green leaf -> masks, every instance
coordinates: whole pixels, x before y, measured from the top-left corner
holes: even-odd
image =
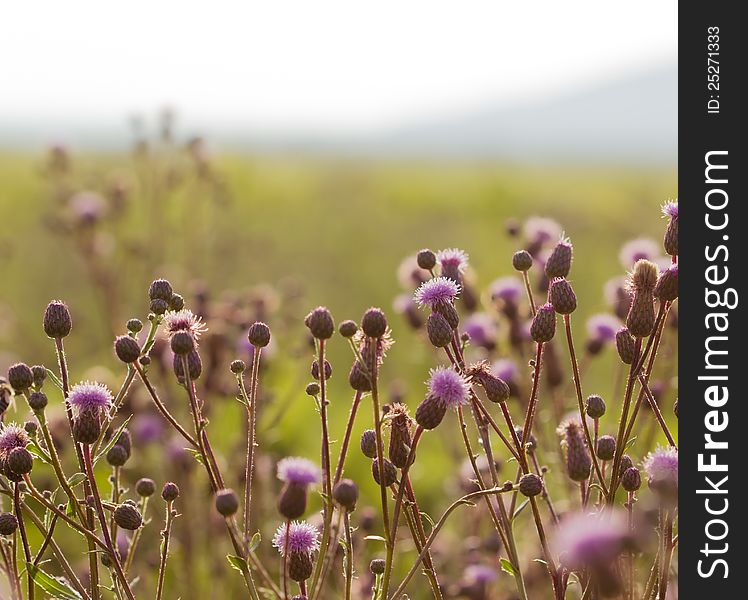
[[[252,537],[250,541],[248,551],[250,552],[254,552],[258,547],[261,541],[261,535],[259,531],[252,536]]]
[[[529,499],[525,499],[519,506],[514,513],[511,520],[515,520],[520,513],[524,510],[529,503]]]
[[[36,442],[32,440],[27,444],[26,449],[35,457],[47,464],[51,464],[51,459],[47,453],[47,452],[42,449]]]
[[[629,439],[624,448],[624,450],[627,450],[632,447],[635,443],[637,439],[637,436],[633,436],[633,437]]]
[[[72,518],[76,517],[76,512],[73,506],[69,500],[66,505],[66,511],[65,511],[67,516]]]
[[[77,591],[68,585],[66,581],[55,578],[46,573],[37,566],[27,562],[27,570],[31,575],[36,585],[43,591],[48,594],[53,598],[59,600],[79,600],[83,597]]]
[[[501,567],[503,571],[511,575],[516,575],[516,570],[512,564],[508,559],[502,558],[500,560]]]
[[[77,472],[70,476],[67,482],[69,487],[73,488],[81,483],[87,479],[86,475],[81,472]]]
[[[432,518],[425,512],[420,512],[421,517],[425,519],[430,525],[432,529],[436,526]]]
[[[246,561],[242,558],[238,556],[230,554],[226,557],[232,567],[237,570],[246,575],[249,571]]]
[[[48,369],[46,369],[47,373],[47,377],[52,381],[54,385],[60,389],[62,392],[63,390],[63,386],[62,382],[59,378],[52,370]]]
[[[120,426],[114,435],[112,435],[109,441],[104,448],[101,449],[97,455],[94,460],[94,465],[103,457],[107,454],[107,453],[115,444],[120,435],[127,425],[132,417],[131,414]]]

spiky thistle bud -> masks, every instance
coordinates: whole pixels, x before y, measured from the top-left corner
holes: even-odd
[[[532,267],[533,263],[533,259],[531,255],[528,251],[524,250],[519,251],[515,252],[512,258],[512,264],[514,269],[521,272],[526,272]]]
[[[616,441],[614,437],[610,435],[603,435],[597,440],[596,453],[599,458],[604,461],[608,461],[613,459],[616,451]]]
[[[355,390],[361,392],[366,392],[371,391],[371,382],[367,372],[357,359],[353,365],[349,374],[348,380],[351,387]]]
[[[372,574],[377,575],[381,575],[384,573],[386,566],[386,561],[380,558],[378,559],[373,559],[370,563],[369,568]]]
[[[637,349],[637,344],[635,339],[629,332],[628,328],[622,327],[616,334],[616,345],[619,357],[624,364],[631,364],[636,357]]]
[[[313,378],[318,381],[320,380],[319,362],[315,360],[316,361],[312,362],[310,371]],[[332,375],[332,368],[330,363],[326,359],[324,362],[324,374],[325,380],[329,380]]]
[[[565,277],[569,274],[572,262],[573,248],[569,238],[562,238],[556,245],[548,257],[545,264],[545,273],[548,278],[561,277]]]
[[[433,430],[441,423],[446,413],[447,409],[446,405],[438,398],[432,395],[428,395],[418,406],[415,413],[415,419],[419,426],[426,430]]]
[[[678,274],[679,268],[677,264],[674,264],[661,273],[654,288],[654,297],[661,301],[674,301],[678,296]]]
[[[317,396],[321,392],[321,388],[318,382],[310,382],[305,389],[306,394],[310,396]]]
[[[128,364],[137,361],[140,355],[140,347],[137,341],[131,337],[126,335],[116,337],[114,344],[115,355],[123,362]]]
[[[543,489],[543,481],[536,473],[526,473],[520,478],[518,486],[520,493],[527,497],[532,497],[541,493]]]
[[[114,520],[120,528],[127,530],[135,530],[141,527],[143,520],[142,515],[136,507],[128,503],[124,503],[117,506],[113,514]]]
[[[183,309],[185,304],[184,298],[179,294],[173,293],[170,299],[168,300],[169,310],[174,311],[179,311]]]
[[[314,565],[310,553],[292,550],[289,555],[288,564],[288,575],[291,580],[298,582],[306,581],[312,574]]]
[[[633,461],[628,454],[624,454],[621,458],[620,469],[621,474],[629,468],[634,467]]]
[[[110,466],[119,467],[123,466],[127,462],[129,455],[125,448],[115,443],[107,452],[106,457],[107,462]]]
[[[356,334],[358,330],[358,326],[355,321],[351,320],[345,320],[339,324],[339,332],[342,337],[347,338],[352,338]]]
[[[152,496],[155,492],[155,483],[152,479],[148,478],[140,478],[136,483],[135,489],[137,494],[142,497],[148,497]]]
[[[621,480],[621,486],[628,492],[635,492],[641,487],[641,474],[638,468],[630,467],[624,471]]]
[[[27,433],[32,437],[36,435],[39,427],[37,422],[33,420],[29,420],[24,423],[24,428]]]
[[[82,444],[92,444],[96,442],[101,432],[101,423],[98,415],[92,411],[84,411],[77,416],[73,421],[72,433],[75,440]]]
[[[606,405],[604,399],[598,395],[590,395],[586,400],[586,413],[590,418],[597,419],[601,418],[606,413]]]
[[[570,283],[565,278],[555,278],[550,282],[549,296],[550,302],[557,313],[564,315],[572,314],[577,306],[577,298]]]
[[[580,424],[575,421],[571,420],[560,426],[559,431],[563,437],[562,443],[565,448],[565,459],[567,474],[574,481],[579,482],[586,481],[590,474],[592,466],[592,460],[582,433]]]
[[[168,311],[169,307],[168,302],[162,299],[158,298],[157,299],[151,300],[149,308],[152,313],[156,315],[164,315]]]
[[[140,332],[143,328],[143,324],[141,320],[136,318],[134,318],[127,321],[126,326],[127,330],[132,333],[136,334]]]
[[[175,501],[178,497],[180,492],[179,488],[176,483],[170,482],[166,482],[163,487],[161,494],[162,498],[167,502],[171,502]]]
[[[264,323],[259,321],[252,324],[249,329],[247,334],[248,340],[254,347],[259,348],[265,347],[270,343],[271,337],[270,328]]]
[[[360,441],[360,447],[363,454],[367,457],[373,459],[377,457],[377,447],[376,434],[373,429],[367,429],[362,433]]]
[[[364,314],[361,321],[361,326],[364,333],[367,337],[374,338],[379,338],[383,336],[387,330],[387,320],[384,313],[380,308],[372,307],[367,310]]]
[[[372,474],[376,483],[388,487],[394,484],[397,479],[397,472],[395,466],[390,461],[385,458],[383,461],[383,473],[384,479],[380,481],[380,473],[379,460],[375,458],[372,464]]]
[[[242,374],[246,369],[246,364],[240,359],[236,359],[231,362],[230,367],[231,372],[237,375]]]
[[[45,393],[40,391],[37,391],[30,394],[28,398],[28,402],[31,409],[35,412],[39,411],[44,410],[48,403],[48,399]]]
[[[359,494],[357,485],[351,479],[342,479],[333,487],[333,497],[335,501],[349,512],[351,512],[355,509]]]
[[[237,512],[239,507],[239,500],[237,494],[232,489],[226,488],[227,489],[222,489],[216,492],[215,499],[215,506],[218,513],[225,517],[231,516]]]
[[[157,300],[162,300],[166,302],[170,301],[173,294],[173,288],[170,282],[165,279],[156,279],[150,284],[148,293],[150,301]]]
[[[397,467],[402,469],[407,465],[411,444],[411,435],[410,431],[412,422],[407,413],[407,409],[403,404],[397,403],[392,406],[388,417],[390,420],[390,433],[388,451],[388,456],[391,462]]]
[[[423,249],[418,252],[417,257],[417,263],[420,268],[426,270],[432,270],[436,266],[437,258],[435,253],[429,249]]]
[[[453,339],[453,328],[442,314],[434,312],[428,316],[427,325],[427,331],[430,342],[437,348],[442,348],[448,346]]]
[[[485,390],[488,400],[495,403],[505,402],[510,397],[511,391],[509,385],[502,379],[489,373],[485,373],[478,378],[479,382]]]
[[[31,472],[33,465],[33,457],[29,451],[24,447],[18,447],[12,449],[8,454],[4,462],[4,471],[7,477],[15,481],[19,481],[25,475]]]
[[[24,363],[16,363],[9,367],[7,375],[7,380],[13,389],[17,394],[24,394],[33,385],[34,381],[33,373],[30,367]]]
[[[14,534],[18,527],[18,522],[16,517],[13,513],[3,512],[0,515],[0,535],[9,536]]]
[[[42,365],[35,365],[31,367],[33,378],[33,385],[38,388],[42,387],[47,377],[47,372],[46,368]]]
[[[658,269],[655,264],[647,260],[638,260],[629,278],[629,287],[633,295],[631,307],[627,316],[626,325],[633,336],[639,338],[648,337],[652,332],[655,321],[654,298],[653,294],[658,275]]]
[[[545,343],[550,341],[554,337],[556,328],[556,313],[552,304],[548,303],[537,308],[535,316],[533,318],[530,329],[530,333],[533,340],[538,343]]]
[[[187,331],[176,331],[171,337],[170,343],[171,349],[175,355],[180,356],[187,355],[195,349],[195,341],[193,336]]]
[[[305,318],[305,324],[314,338],[324,340],[331,338],[334,333],[334,322],[331,313],[327,308],[320,306],[311,311]]]
[[[60,339],[66,337],[70,332],[72,328],[72,320],[69,309],[65,303],[58,300],[56,300],[49,303],[45,311],[43,322],[43,327],[46,334],[49,338],[56,339]]]
[[[678,200],[667,203],[663,208],[663,215],[669,219],[663,241],[663,243],[666,253],[671,256],[677,256],[679,247],[678,236],[679,232],[678,217]]]
[[[202,375],[202,361],[199,353],[197,349],[194,349],[186,355],[189,378],[194,382]],[[184,382],[185,377],[183,365],[183,357],[175,354],[173,362],[173,368],[175,375],[180,383]]]

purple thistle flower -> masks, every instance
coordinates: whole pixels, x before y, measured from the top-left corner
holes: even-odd
[[[319,483],[321,476],[319,468],[313,463],[305,458],[297,457],[286,457],[278,462],[277,467],[277,476],[281,481],[306,486]]]
[[[397,275],[399,281],[403,289],[408,290],[412,290],[420,285],[429,278],[428,272],[420,268],[418,264],[416,255],[411,255],[404,259],[398,268]]]
[[[439,251],[436,253],[437,259],[443,271],[456,272],[462,273],[467,268],[468,262],[468,255],[463,250],[455,248],[450,248]]]
[[[433,307],[443,303],[452,303],[460,293],[460,285],[448,277],[436,277],[422,284],[415,292],[414,298],[418,305],[422,307],[427,305]]]
[[[470,384],[464,377],[452,368],[443,367],[439,367],[430,371],[430,378],[427,383],[430,396],[437,398],[448,408],[455,408],[468,402],[470,390]]]
[[[490,292],[492,300],[501,300],[515,304],[517,304],[525,291],[524,285],[518,278],[511,276],[507,276],[495,280],[490,286]]]
[[[678,484],[678,450],[672,447],[658,447],[656,450],[648,454],[643,463],[644,468],[647,473],[649,480],[649,486],[655,488],[663,486],[673,487],[677,488]]]
[[[667,218],[676,219],[678,218],[678,200],[673,201],[666,202],[662,207],[662,211],[663,215]]]
[[[94,192],[87,191],[83,191],[74,195],[69,201],[69,207],[73,216],[78,222],[86,224],[91,224],[100,220],[103,216],[106,208],[105,201],[100,195]]]
[[[142,414],[137,416],[133,419],[131,428],[134,437],[142,444],[154,443],[160,440],[164,432],[164,423],[161,417],[154,414]]]
[[[620,320],[613,315],[605,313],[600,313],[589,318],[587,322],[587,330],[590,338],[607,343],[611,343],[615,341],[616,334],[622,325]]]
[[[272,544],[279,552],[283,557],[287,548],[290,553],[299,552],[309,554],[319,549],[319,532],[317,528],[311,524],[305,521],[291,521],[287,537],[287,524],[283,524],[279,526],[273,538]],[[288,544],[285,543],[288,536]]]
[[[619,259],[623,267],[627,269],[631,268],[637,261],[642,259],[653,260],[659,256],[660,252],[660,246],[654,240],[647,238],[639,238],[627,242],[621,249],[619,255]]]
[[[114,397],[108,387],[103,384],[96,382],[86,381],[73,386],[70,391],[68,398],[69,403],[78,414],[88,411],[93,411],[97,412],[101,410],[108,411],[111,406]]]
[[[24,428],[14,423],[9,423],[0,430],[0,457],[7,456],[13,449],[25,447],[29,442],[30,440],[28,435]]]
[[[169,337],[173,336],[176,332],[185,331],[191,334],[196,342],[199,339],[200,335],[205,332],[207,328],[201,318],[188,309],[184,309],[177,311],[173,311],[167,312],[164,318],[164,322],[167,334]]]
[[[515,362],[510,359],[499,359],[492,364],[491,371],[494,375],[506,382],[510,382],[515,381],[518,374],[518,368]]]
[[[562,233],[561,226],[555,221],[549,218],[537,217],[531,217],[525,222],[524,229],[524,233],[525,237],[529,242],[537,244],[544,244],[552,240],[561,238]]]
[[[577,513],[564,518],[555,531],[552,542],[552,546],[563,564],[571,569],[577,569],[591,565],[603,565],[615,559],[623,550],[629,537],[629,533],[625,519],[620,513],[607,511],[602,515],[583,513]]]
[[[496,325],[492,318],[487,313],[474,313],[466,319],[464,326],[464,332],[468,334],[472,345],[490,348],[494,346],[496,335]]]
[[[498,578],[497,570],[490,566],[478,563],[478,564],[467,565],[463,575],[465,581],[471,584],[490,584]]]

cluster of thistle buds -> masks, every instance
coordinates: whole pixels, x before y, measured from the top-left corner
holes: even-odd
[[[223,365],[241,407],[241,452],[213,440],[220,432],[208,417],[216,410],[215,387],[205,384],[204,365],[212,369],[217,358],[208,348],[204,364],[201,347],[209,337],[203,311],[193,312],[167,279],[157,279],[148,287],[146,319],[130,318],[112,345],[123,379],[112,389],[102,381],[73,381],[65,341],[74,329],[70,311],[62,301],[50,302],[42,321],[58,361],[54,368],[15,363],[0,384],[0,490],[10,510],[0,512],[0,565],[15,600],[57,593],[78,598],[173,597],[174,545],[185,546],[185,531],[178,520],[181,502],[190,503],[192,529],[200,496],[194,488],[180,500],[180,485],[200,484],[212,499],[205,511],[211,550],[220,546],[211,536],[223,537],[227,586],[254,600],[321,600],[332,598],[466,597],[481,600],[512,594],[521,600],[564,599],[571,581],[580,583],[584,597],[666,597],[677,536],[678,446],[662,408],[673,381],[667,378],[678,293],[677,203],[667,203],[663,246],[668,264],[643,242],[626,250],[627,283],[615,283],[609,312],[590,316],[584,345],[576,345],[574,318],[595,301],[576,294],[572,269],[584,269],[584,257],[575,260],[573,245],[553,220],[535,218],[509,230],[521,247],[508,261],[515,273],[495,280],[482,295],[465,251],[421,249],[398,270],[406,292],[394,305],[428,352],[417,403],[401,392],[384,401],[382,369],[393,341],[388,318],[382,308],[368,307],[359,319],[336,322],[327,307],[317,306],[303,320],[312,353],[303,419],[317,419],[320,441],[317,457],[276,456],[257,415],[265,409],[265,360],[277,333],[260,318],[245,325],[250,362],[235,357]],[[177,459],[137,478],[139,447],[129,414],[136,400],[147,406],[195,460],[181,473]],[[422,478],[436,449],[464,454],[464,465],[451,476],[447,462],[440,475],[447,489],[464,491],[448,501],[422,491]],[[333,384],[332,343],[350,348],[349,403]],[[611,357],[614,387],[607,401],[589,386],[586,373],[605,368],[604,355]],[[86,566],[74,565],[57,534],[64,528],[73,530]],[[157,487],[154,472],[175,473],[162,487],[163,519],[149,512]],[[641,533],[654,514],[658,543]],[[23,425],[5,419],[28,406],[29,418]],[[347,417],[343,431],[333,431],[331,414]],[[540,560],[548,576],[537,577],[530,559]],[[263,496],[277,488],[272,516]],[[160,535],[146,535],[152,522],[161,522]],[[345,473],[371,473],[358,483]],[[160,536],[153,555],[143,545]],[[153,576],[135,574],[157,562]],[[101,485],[103,470],[109,470],[108,488]],[[273,463],[277,481],[265,473]]]

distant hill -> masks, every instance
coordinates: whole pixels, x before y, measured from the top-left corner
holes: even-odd
[[[547,96],[519,104],[489,104],[469,112],[405,124],[370,135],[351,136],[297,135],[290,133],[276,134],[260,133],[238,126],[230,129],[205,122],[197,129],[216,145],[263,152],[284,152],[384,157],[491,159],[543,161],[662,162],[672,163],[677,160],[677,67],[670,66],[562,94]],[[127,128],[120,124],[103,128],[94,124],[61,126],[49,123],[49,131],[61,132],[70,131],[70,142],[93,146],[119,146],[127,141]],[[25,146],[60,140],[45,138],[44,124],[4,123],[0,114],[0,144],[7,146],[19,143]]]

